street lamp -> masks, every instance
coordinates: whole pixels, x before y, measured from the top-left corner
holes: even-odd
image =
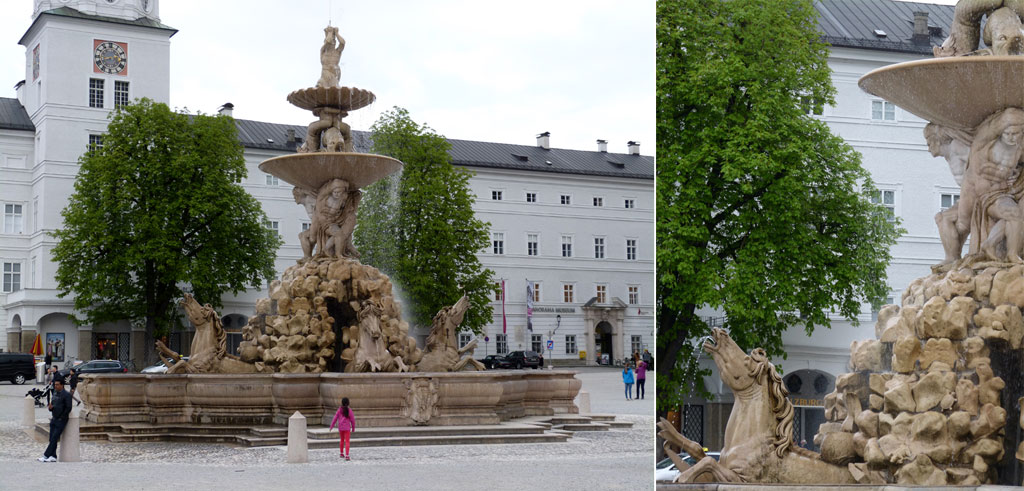
[[[553,331],[549,331],[548,348],[549,352],[548,363],[548,368],[553,369],[552,359],[553,357],[553,342],[552,340],[554,332],[556,332],[560,325],[561,316],[556,314],[556,327]]]

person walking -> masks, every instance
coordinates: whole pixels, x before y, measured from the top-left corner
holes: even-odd
[[[67,424],[71,410],[71,395],[64,388],[63,381],[59,379],[54,381],[54,393],[53,402],[47,405],[52,414],[49,429],[49,444],[44,452],[43,456],[38,459],[41,462],[57,462],[56,451],[59,440]]]
[[[636,399],[644,399],[645,391],[645,376],[647,368],[647,365],[644,361],[640,361],[637,365],[636,372]]]
[[[649,350],[645,349],[643,354],[642,357],[643,361],[647,364],[647,368],[650,369],[652,365],[653,361],[653,357],[652,356],[649,352]]]
[[[348,461],[350,460],[350,436],[355,427],[354,415],[349,407],[349,399],[346,397],[342,399],[342,404],[337,411],[329,427],[329,432],[336,424],[339,431],[339,445],[341,457]]]
[[[69,369],[68,383],[70,390],[70,394],[73,400],[75,400],[78,406],[82,402],[80,398],[76,396],[76,391],[78,383],[78,375],[73,367]]]
[[[627,366],[623,369],[622,373],[623,381],[625,385],[625,392],[626,400],[632,400],[632,388],[634,381],[634,376],[633,371],[631,366],[627,364]]]

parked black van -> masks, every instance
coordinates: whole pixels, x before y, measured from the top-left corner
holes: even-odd
[[[8,380],[15,384],[24,384],[26,380],[31,380],[35,378],[34,360],[33,355],[25,353],[6,353],[0,353],[0,381],[4,380]]]

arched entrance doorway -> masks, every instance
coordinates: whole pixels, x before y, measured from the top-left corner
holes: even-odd
[[[594,335],[596,352],[599,357],[599,363],[609,363],[620,355],[615,353],[612,335],[613,329],[610,323],[606,321],[601,321],[595,328]]]

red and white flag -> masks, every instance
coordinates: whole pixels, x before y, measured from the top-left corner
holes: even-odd
[[[505,281],[506,280],[502,279],[501,284],[501,289],[502,311],[502,315],[503,333],[507,333],[507,321],[505,309]]]

